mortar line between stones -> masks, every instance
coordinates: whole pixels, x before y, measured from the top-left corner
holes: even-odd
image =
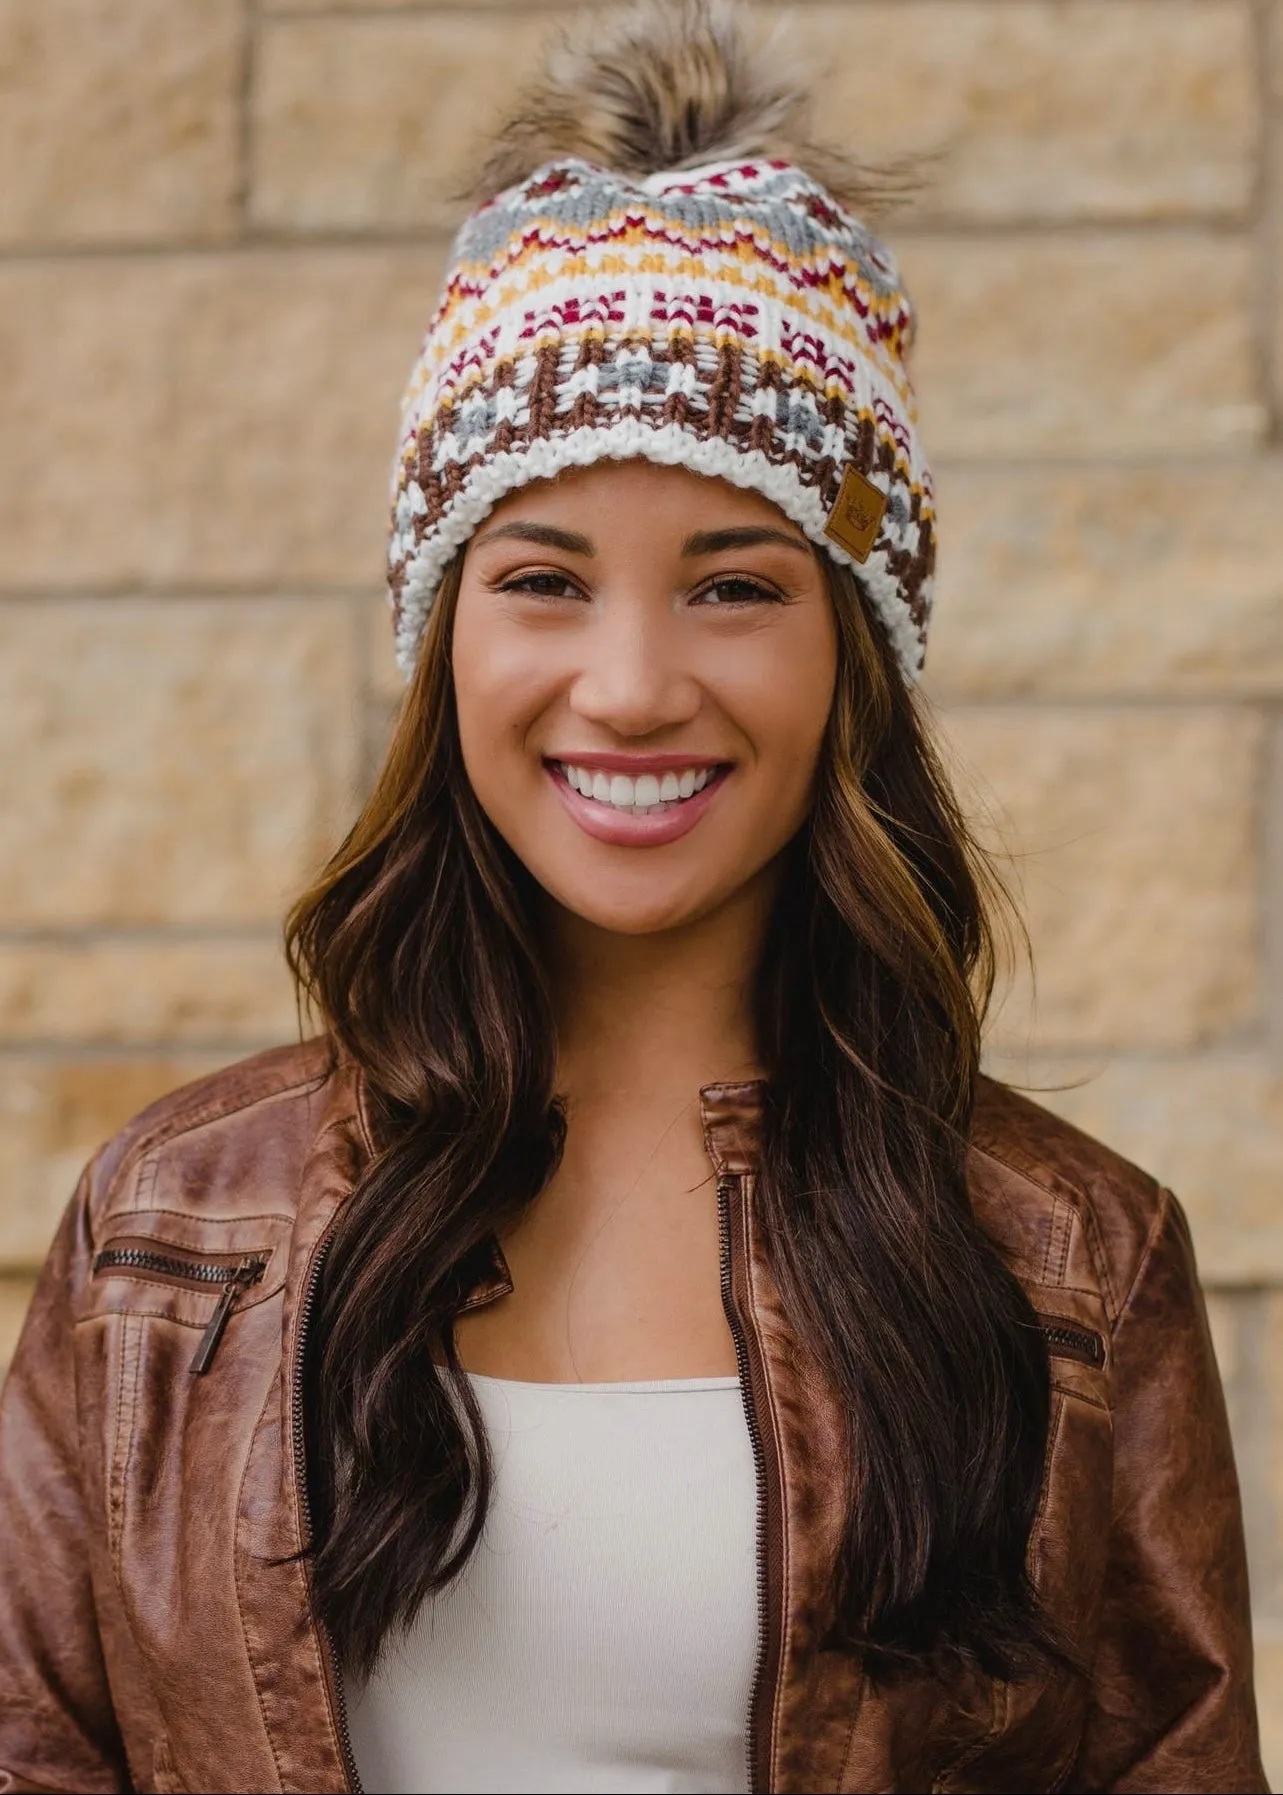
[[[44,1064],[177,1057],[189,1055],[226,1056],[226,1064],[270,1048],[293,1043],[299,1038],[292,1027],[286,1035],[268,1030],[232,1037],[220,1035],[160,1036],[129,1039],[99,1035],[61,1038],[42,1036],[0,1038],[0,1067],[22,1061]],[[1084,1047],[1059,1047],[1041,1044],[1028,1054],[987,1050],[985,1065],[999,1077],[1017,1072],[1049,1076],[1051,1090],[1063,1083],[1093,1082],[1117,1066],[1238,1066],[1247,1056],[1244,1051],[1216,1044],[1203,1048],[1133,1045],[1123,1048],[1094,1050]]]
[[[1283,223],[1280,219],[1280,160],[1283,153],[1283,128],[1275,95],[1276,61],[1283,47],[1278,41],[1279,27],[1274,0],[1254,0],[1253,19],[1261,125],[1257,201],[1257,238],[1259,262],[1256,286],[1257,305],[1255,323],[1259,374],[1269,422],[1266,442],[1278,443],[1283,425],[1279,359],[1275,322],[1279,298],[1279,260]]]
[[[1240,1425],[1235,1437],[1235,1452],[1244,1499],[1244,1514],[1253,1579],[1254,1632],[1262,1622],[1279,1621],[1278,1606],[1283,1594],[1283,1554],[1280,1550],[1272,1488],[1271,1459],[1274,1448],[1271,1380],[1268,1367],[1269,1305],[1277,1290],[1268,1284],[1251,1288],[1236,1307],[1239,1333],[1236,1391]]]
[[[356,806],[363,804],[371,789],[382,759],[382,730],[379,725],[381,709],[373,655],[373,629],[369,600],[353,598],[351,610],[351,628],[354,633],[358,703],[357,725],[360,743],[357,778],[359,789],[351,795]],[[387,619],[390,638],[392,627],[390,611]]]
[[[196,238],[170,237],[155,242],[122,240],[97,242],[37,243],[0,245],[0,268],[88,262],[152,264],[167,261],[247,261],[271,255],[342,251],[351,255],[375,255],[390,250],[416,249],[445,254],[453,238],[449,227],[373,233],[335,231],[307,233],[246,227],[244,236]]]
[[[1055,473],[1104,470],[1160,473],[1186,471],[1191,474],[1208,468],[1279,463],[1278,453],[1271,453],[1271,446],[1249,441],[1223,444],[1212,452],[1174,450],[1161,452],[1150,449],[1127,454],[1098,454],[1089,448],[1078,452],[1048,450],[1036,456],[1004,453],[963,455],[953,452],[933,455],[931,464],[937,473],[972,473],[983,469],[1007,474],[1049,471]]]
[[[932,688],[929,657],[923,695],[935,721],[947,730],[952,717],[974,712],[1001,710],[1004,716],[1025,721],[1048,712],[1089,714],[1093,717],[1143,714],[1179,718],[1194,714],[1250,712],[1270,705],[1279,695],[1226,689],[1204,693],[1144,692],[1088,692],[1058,691],[1053,689],[1010,691],[995,687],[991,696],[947,687]]]
[[[1272,1063],[1283,1068],[1283,709],[1271,711],[1262,796],[1262,877],[1261,902],[1262,999],[1267,1047]]]
[[[235,209],[238,232],[242,239],[247,232],[253,175],[252,104],[257,61],[259,21],[259,7],[256,0],[241,0],[242,43],[236,95],[236,123],[237,127]]]
[[[239,237],[169,238],[153,242],[119,239],[96,242],[34,242],[0,245],[0,268],[75,262],[154,262],[168,260],[230,260],[271,254],[339,251],[374,255],[387,250],[418,250],[446,255],[452,242],[455,224],[443,221],[366,229],[335,227],[309,229],[255,224],[246,218]],[[1014,213],[1004,218],[982,219],[943,214],[928,217],[888,219],[885,226],[897,244],[927,242],[1004,243],[1015,238],[1048,242],[1098,240],[1122,244],[1142,238],[1252,240],[1253,220],[1238,214],[1189,214],[1158,218],[1068,218]],[[1147,4],[1165,4],[1167,0],[1142,0]]]
[[[570,11],[601,9],[606,0],[561,0],[561,4],[547,3],[533,9],[528,0],[487,0],[483,6],[478,0],[419,0],[410,4],[396,4],[394,0],[384,0],[384,4],[343,5],[342,0],[297,6],[277,6],[267,0],[263,10],[268,17],[285,19],[404,18],[408,16],[465,14],[482,17],[529,16],[535,9],[551,20]],[[1132,0],[1133,4],[1155,11],[1182,11],[1188,0]],[[844,0],[845,5],[855,11],[880,9],[887,0]],[[807,10],[833,4],[835,0],[789,0],[789,9]],[[1010,10],[1029,9],[1032,0],[987,0],[991,4]],[[938,0],[896,0],[900,8],[925,10]],[[749,0],[750,10],[761,11],[778,4],[778,0]]]
[[[87,1037],[81,1040],[49,1041],[42,1037],[6,1040],[0,1048],[0,1070],[6,1060],[44,1068],[62,1062],[72,1065],[134,1063],[161,1060],[199,1060],[214,1062],[213,1071],[269,1051],[298,1044],[300,1038],[295,1028],[240,1037],[231,1041],[223,1037],[163,1037],[124,1041],[112,1036]],[[207,1075],[204,1066],[186,1071],[180,1063],[169,1089],[176,1090],[191,1079]]]
[[[338,586],[315,586],[278,577],[238,586],[221,583],[132,581],[99,586],[89,581],[72,587],[0,587],[0,603],[18,605],[64,603],[84,603],[108,606],[136,600],[180,605],[186,601],[232,605],[253,602],[304,604],[366,602],[378,594],[379,586],[373,578],[368,586],[353,582]]]
[[[1252,1049],[1217,1039],[1204,1045],[1177,1044],[1163,1045],[1136,1043],[1098,1047],[1060,1046],[1041,1041],[1028,1050],[1004,1050],[999,1044],[986,1044],[986,1062],[1001,1075],[1003,1068],[1057,1074],[1063,1071],[1078,1079],[1100,1077],[1115,1066],[1204,1066],[1235,1067],[1254,1057]]]
[[[268,1033],[231,1038],[225,1036],[174,1038],[124,1042],[100,1037],[76,1043],[35,1039],[27,1042],[0,1042],[0,1073],[7,1064],[96,1064],[201,1057],[229,1065],[260,1052],[293,1044],[298,1038],[293,1032],[287,1037]]]
[[[0,928],[0,948],[16,946],[26,948],[42,946],[74,947],[104,945],[143,946],[168,946],[220,944],[245,945],[264,945],[279,941],[280,923],[276,918],[252,924],[238,924],[162,922],[133,926],[126,924],[71,923],[64,925],[47,922],[31,926],[9,925]]]

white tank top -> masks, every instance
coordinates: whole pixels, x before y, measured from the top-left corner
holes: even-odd
[[[737,1378],[586,1385],[540,1384],[473,1376],[496,1462],[492,1503],[481,1541],[455,1584],[424,1607],[410,1631],[393,1639],[369,1684],[347,1691],[353,1751],[366,1790],[502,1794],[659,1791],[714,1795],[747,1790],[746,1734],[758,1639],[755,1467]]]

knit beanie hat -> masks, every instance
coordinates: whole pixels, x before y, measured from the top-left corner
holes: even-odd
[[[483,202],[459,231],[441,299],[404,396],[399,451],[394,464],[389,580],[400,668],[409,677],[444,569],[498,501],[519,486],[610,457],[679,465],[762,493],[838,563],[853,569],[910,682],[923,664],[934,564],[934,502],[905,364],[914,318],[891,255],[847,207],[861,180],[851,160],[798,139],[806,88],[782,78],[746,43],[729,0],[646,0],[604,20],[588,8],[577,28],[590,42],[564,41],[494,147]]]

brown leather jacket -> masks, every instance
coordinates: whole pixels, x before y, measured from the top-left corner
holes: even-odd
[[[302,1548],[309,1532],[298,1386],[319,1257],[329,1223],[372,1150],[359,1079],[313,1044],[265,1055],[163,1100],[126,1129],[89,1167],[54,1245],[0,1405],[0,1790],[339,1791],[354,1787],[339,1677],[309,1612]],[[783,1318],[752,1217],[754,1086],[712,1087],[703,1094],[706,1138],[726,1222],[725,1278],[761,1481],[763,1652],[747,1733],[753,1788],[772,1791],[1261,1790],[1241,1518],[1226,1421],[1184,1220],[1176,1202],[1135,1169],[1026,1101],[987,1084],[978,1113],[971,1184],[976,1211],[1044,1317],[1055,1383],[1044,1498],[1029,1552],[1041,1594],[1092,1667],[1088,1682],[1054,1672],[1013,1687],[977,1675],[870,1690],[854,1657],[821,1648],[819,1630],[839,1518],[829,1468],[836,1408]],[[482,1301],[507,1289],[500,1261]],[[189,1371],[198,1342],[208,1370]]]

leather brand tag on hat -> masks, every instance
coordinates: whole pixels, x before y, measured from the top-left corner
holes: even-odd
[[[852,465],[847,465],[838,495],[825,527],[824,534],[861,563],[866,561],[877,537],[887,506],[887,497]]]

